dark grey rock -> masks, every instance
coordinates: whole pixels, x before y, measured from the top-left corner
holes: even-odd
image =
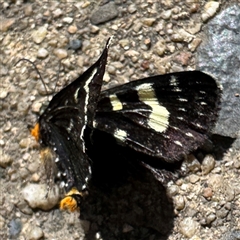
[[[75,39],[71,40],[69,44],[69,48],[73,50],[76,50],[80,49],[82,45],[82,41],[78,39]]]
[[[228,233],[224,234],[221,240],[239,240],[240,238],[240,231],[236,230],[232,230],[234,231],[226,232]]]
[[[91,23],[97,25],[101,23],[103,23],[113,19],[117,17],[118,15],[118,11],[114,2],[109,2],[106,4],[101,6],[100,5],[98,9],[93,12],[91,17],[90,18]]]
[[[214,133],[234,138],[240,138],[240,97],[238,96],[240,92],[240,57],[240,6],[235,5],[228,8],[223,11],[211,21],[208,24],[205,30],[206,37],[198,51],[198,64],[197,68],[208,73],[220,81],[223,87],[223,92],[221,109],[219,118]],[[235,143],[234,148],[240,149],[240,140],[238,139]]]
[[[22,223],[20,219],[14,219],[10,221],[9,226],[9,231],[10,239],[12,239],[13,237],[13,239],[18,236],[22,229]]]

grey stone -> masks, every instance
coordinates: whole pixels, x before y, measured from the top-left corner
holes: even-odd
[[[239,35],[240,23],[240,6],[235,5],[228,8],[223,11],[211,21],[209,22],[205,31],[207,36],[201,45],[198,51],[198,64],[197,68],[208,73],[220,81],[223,87],[223,92],[221,108],[219,119],[215,128],[214,133],[234,138],[240,138],[240,97],[236,94],[240,94],[240,72],[239,63],[240,47],[239,49],[240,41]],[[233,149],[240,149],[240,142],[239,140],[235,142]]]
[[[9,226],[9,232],[10,238],[18,236],[22,229],[22,223],[20,219],[14,219],[10,221]]]
[[[91,23],[97,25],[101,23],[103,23],[113,19],[117,17],[118,15],[118,11],[114,2],[110,2],[104,5],[100,6],[99,7],[99,8],[93,12],[91,17],[90,18]]]

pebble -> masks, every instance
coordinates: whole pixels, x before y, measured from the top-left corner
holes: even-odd
[[[213,195],[212,189],[209,187],[205,187],[207,188],[204,188],[203,192],[203,196],[207,199],[211,199]]]
[[[77,27],[78,26],[72,25],[68,27],[68,32],[72,34],[76,33],[78,29]]]
[[[64,19],[63,17],[63,22],[66,23],[71,24],[73,22],[73,18],[69,17],[65,17]]]
[[[20,140],[19,145],[20,148],[27,148],[31,145],[32,141],[32,139],[28,137],[26,138],[24,138]]]
[[[101,23],[104,23],[113,19],[117,17],[118,15],[118,11],[116,6],[114,2],[110,2],[104,5],[100,6],[99,7],[98,9],[93,12],[90,18],[91,23],[97,25]]]
[[[201,17],[204,22],[205,22],[210,18],[215,15],[218,10],[220,6],[220,3],[216,1],[210,1],[206,3],[204,7],[204,12],[203,12]]]
[[[31,177],[31,181],[37,183],[35,182],[39,182],[40,178],[40,176],[36,173],[34,173]]]
[[[216,219],[216,215],[214,213],[210,213],[206,218],[206,224],[210,224],[212,222]]]
[[[15,22],[15,18],[6,18],[0,17],[0,23],[1,21],[0,27],[0,31],[3,32],[7,32]]]
[[[217,218],[221,218],[222,219],[226,217],[229,212],[229,210],[228,210],[223,207],[224,208],[222,208],[216,212],[216,214]]]
[[[189,43],[188,47],[190,51],[194,52],[200,44],[202,41],[200,38],[197,38],[193,39],[194,40],[190,43]]]
[[[1,154],[0,161],[0,165],[2,168],[6,168],[7,166],[11,165],[11,164],[13,160],[8,154],[4,153],[2,149],[0,149],[0,156]]]
[[[130,46],[130,42],[129,39],[123,39],[119,40],[119,45],[126,50],[128,50],[130,48],[129,44]]]
[[[234,200],[235,196],[235,194],[234,187],[230,185],[225,185],[225,191],[226,201],[230,202]]]
[[[9,92],[3,89],[1,89],[0,94],[0,99],[5,99],[7,97],[8,93]]]
[[[32,173],[38,172],[37,171],[39,167],[39,162],[37,161],[35,161],[29,164],[28,165],[27,169]]]
[[[98,33],[100,29],[98,26],[92,25],[90,28],[90,32],[94,34]]]
[[[154,45],[153,50],[153,52],[159,56],[163,56],[166,50],[166,44],[164,39],[162,38]]]
[[[191,217],[186,217],[188,218],[183,219],[182,223],[181,221],[179,225],[179,230],[184,236],[189,238],[193,237],[193,236],[196,232],[199,226],[198,222],[194,221]]]
[[[134,4],[130,4],[128,8],[128,12],[131,14],[135,13],[137,10],[136,5]]]
[[[32,105],[31,110],[35,113],[39,113],[43,104],[40,102],[34,102]],[[45,94],[46,89],[45,91],[45,88],[43,90]]]
[[[138,22],[134,23],[133,27],[133,31],[137,33],[141,30],[142,26],[142,23],[140,21],[136,21]]]
[[[184,196],[179,195],[177,197],[176,195],[173,199],[174,201],[174,205],[177,210],[181,210],[184,209],[185,205],[185,201],[183,197]]]
[[[26,7],[25,5],[24,10],[25,16],[31,16],[33,12],[33,7],[32,9],[33,4],[26,4]]]
[[[41,59],[45,59],[49,54],[47,50],[45,48],[41,48],[38,50],[37,57]]]
[[[212,187],[213,191],[219,191],[219,189],[221,189],[223,183],[223,179],[222,175],[218,174],[211,174],[209,177],[207,182],[210,187]]]
[[[0,214],[0,230],[2,230],[5,224],[5,220]]]
[[[212,155],[207,155],[204,159],[201,166],[202,172],[205,176],[206,175],[212,171],[214,169],[215,165],[215,160]]]
[[[33,31],[32,36],[34,42],[38,44],[40,44],[45,38],[47,34],[47,32],[48,32],[46,27],[44,26],[43,26],[38,29]]]
[[[199,181],[200,177],[194,174],[192,174],[189,176],[189,180],[191,183],[195,183]]]
[[[59,200],[59,189],[56,187],[55,186],[52,190],[48,192],[46,184],[28,184],[22,191],[22,195],[25,201],[27,201],[31,208],[39,208],[46,211],[51,209],[58,204]],[[48,195],[46,198],[46,194],[48,193]]]
[[[156,18],[144,18],[142,21],[144,25],[148,26],[152,26],[156,20]]]
[[[23,180],[27,178],[29,175],[29,171],[25,168],[20,168],[19,173],[20,175]]]
[[[173,197],[174,196],[179,192],[179,187],[175,185],[172,185],[168,187],[167,190],[167,194],[169,197]]]
[[[74,39],[70,41],[69,46],[70,49],[77,50],[81,48],[82,46],[82,41],[78,39]]]
[[[57,10],[56,8],[53,12],[53,14],[54,18],[58,18],[58,17],[62,16],[63,13],[61,9],[59,7]]]
[[[9,233],[11,240],[12,238],[15,239],[21,231],[22,229],[22,224],[21,220],[17,218],[18,219],[14,219],[10,221],[9,226]]]
[[[196,159],[194,155],[190,154],[188,157],[187,162],[187,166],[190,171],[194,173],[199,171],[201,169],[201,165],[199,161]]]
[[[179,52],[181,53],[174,58],[175,61],[183,66],[185,66],[189,65],[189,62],[192,56],[193,55],[189,52]]]
[[[28,240],[37,240],[42,238],[43,236],[43,232],[41,228],[36,226],[30,228],[32,229],[30,230],[28,236]]]
[[[68,55],[67,51],[64,49],[55,49],[53,53],[60,59],[63,59],[67,57]]]
[[[166,11],[162,11],[161,18],[163,18],[165,20],[171,19],[170,18],[172,14],[172,10],[168,10]]]

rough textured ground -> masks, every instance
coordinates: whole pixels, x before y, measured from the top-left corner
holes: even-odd
[[[6,1],[0,0],[1,13],[0,36],[1,101],[0,138],[1,153],[0,170],[1,203],[0,208],[0,239],[7,239],[135,239],[232,239],[240,239],[240,157],[238,152],[229,150],[223,158],[219,159],[208,156],[204,158],[202,165],[194,158],[189,164],[191,171],[189,175],[164,188],[148,173],[141,173],[134,175],[124,184],[107,193],[94,186],[83,207],[80,221],[77,215],[59,211],[57,205],[60,194],[57,189],[50,199],[45,198],[46,178],[39,156],[38,146],[29,135],[27,125],[33,125],[42,104],[48,100],[42,83],[35,69],[28,62],[22,62],[15,66],[16,62],[23,57],[35,62],[50,92],[54,92],[62,87],[73,80],[96,60],[109,36],[114,35],[105,76],[105,88],[147,76],[195,68],[195,52],[202,39],[201,30],[210,18],[235,1],[230,1],[226,4],[219,2],[195,1],[159,0],[113,1],[64,1],[60,2],[54,1]],[[62,64],[59,72],[60,60]]]

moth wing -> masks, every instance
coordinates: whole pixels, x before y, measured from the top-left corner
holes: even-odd
[[[105,70],[110,39],[109,39],[103,52],[98,61],[74,81],[55,95],[42,115],[39,120],[41,144],[53,150],[57,156],[55,161],[60,172],[62,172],[66,179],[65,186],[67,191],[74,186],[80,191],[84,188],[90,174],[90,162],[85,150],[84,132],[87,125],[92,126],[93,121],[101,89],[101,87]]]
[[[195,149],[202,144],[206,138],[206,134],[210,131],[216,122],[220,100],[221,90],[219,86],[213,78],[206,74],[198,71],[189,71],[156,76],[151,77],[131,82],[102,92],[99,100],[94,123],[95,128],[113,135],[121,145],[130,147],[135,150],[157,158],[161,158],[167,161],[172,161],[179,160],[185,154]]]

